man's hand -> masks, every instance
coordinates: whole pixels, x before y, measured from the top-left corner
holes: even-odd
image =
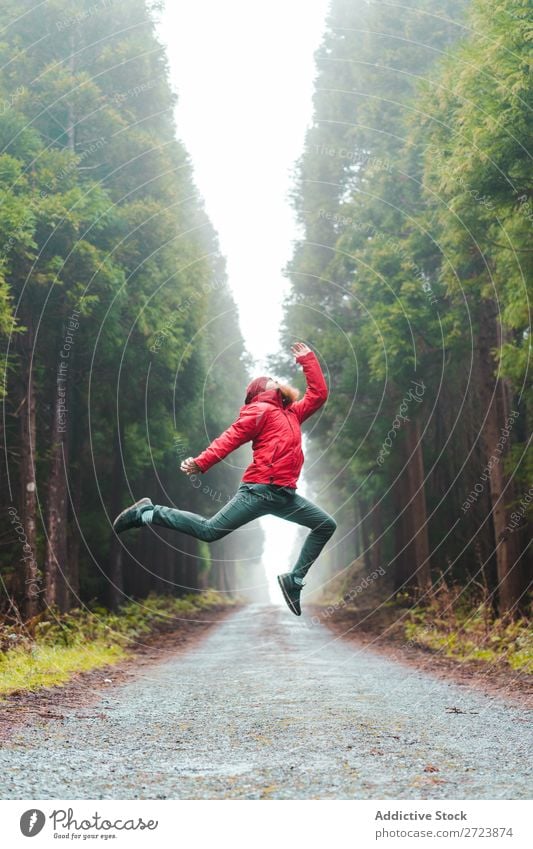
[[[201,470],[192,457],[190,457],[181,462],[180,470],[189,475],[195,473],[199,473]]]
[[[291,346],[291,350],[293,354],[296,358],[311,352],[311,350],[308,346],[301,342],[298,342]]]

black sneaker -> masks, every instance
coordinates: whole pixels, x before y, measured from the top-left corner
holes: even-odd
[[[116,533],[120,533],[131,528],[141,527],[143,523],[141,517],[143,512],[147,509],[153,509],[153,504],[150,498],[143,498],[129,507],[122,511],[116,518],[113,523],[113,528]]]
[[[301,591],[304,584],[301,585],[296,583],[291,572],[277,575],[277,579],[288,607],[296,615],[301,616],[300,597]]]

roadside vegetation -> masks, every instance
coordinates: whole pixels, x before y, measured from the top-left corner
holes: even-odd
[[[366,573],[363,558],[359,558],[329,582],[314,603],[314,620],[334,626],[341,623],[348,633],[372,636],[378,640],[392,641],[398,647],[419,648],[461,663],[474,661],[491,665],[506,666],[517,672],[533,674],[533,631],[527,614],[521,617],[499,616],[488,584],[472,580],[466,588],[458,582],[448,583],[442,574],[430,596],[422,597],[415,589],[406,589],[383,600],[379,586],[380,572]]]
[[[16,691],[33,691],[41,688],[65,683],[73,674],[114,664],[124,659],[137,642],[155,633],[178,629],[186,621],[194,621],[194,617],[204,611],[214,611],[238,602],[212,590],[201,593],[190,594],[180,598],[152,594],[142,601],[129,601],[113,613],[101,606],[75,610],[62,614],[53,608],[25,623],[17,619],[6,619],[0,627],[0,698]]]
[[[485,635],[486,616],[473,607],[453,646],[445,629],[448,649],[491,652],[515,637],[507,619],[523,620],[530,610],[533,566],[533,454],[530,449],[533,414],[530,308],[533,286],[531,149],[533,92],[531,68],[531,4],[524,0],[446,0],[437,5],[426,0],[407,5],[332,0],[322,43],[317,53],[313,116],[294,175],[293,205],[301,232],[286,270],[290,286],[285,304],[283,342],[300,337],[319,352],[327,372],[331,395],[308,433],[306,484],[336,520],[339,529],[309,579],[309,588],[326,583],[359,557],[381,603],[404,590],[429,597],[443,573],[448,584],[468,588],[473,580],[488,584],[495,619]],[[436,641],[440,632],[431,631],[424,639]],[[387,574],[371,578],[381,565]]]
[[[410,609],[404,627],[404,634],[409,643],[437,652],[461,662],[475,661],[507,664],[512,670],[533,674],[533,633],[529,620],[524,617],[513,619],[496,615],[485,590],[481,590],[477,597],[466,595],[461,587],[448,587],[443,583],[429,604],[415,606]]]

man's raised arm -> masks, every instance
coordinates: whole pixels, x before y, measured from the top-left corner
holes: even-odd
[[[292,404],[291,408],[296,414],[300,422],[303,422],[324,404],[328,396],[328,390],[320,364],[315,354],[307,346],[302,343],[296,343],[292,348],[296,361],[302,365],[306,379],[307,384],[306,391],[302,399]]]

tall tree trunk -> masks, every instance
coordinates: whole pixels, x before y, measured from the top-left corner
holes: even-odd
[[[504,458],[508,455],[511,443],[512,427],[505,414],[509,407],[509,388],[505,379],[496,379],[492,351],[498,348],[501,338],[495,305],[491,302],[482,301],[480,311],[479,354],[478,360],[480,391],[482,402],[482,414],[485,418],[482,433],[487,462],[496,549],[498,588],[498,610],[501,615],[518,615],[517,607],[522,587],[519,540],[519,535],[510,531],[512,507],[507,507],[514,497],[513,482],[504,471]]]
[[[414,568],[418,587],[422,593],[430,592],[431,586],[430,555],[425,494],[425,481],[420,424],[418,418],[414,418],[405,425],[407,460],[407,476],[409,488],[409,504],[407,509],[413,544]]]
[[[186,554],[186,559],[185,578],[186,592],[193,592],[198,588],[198,541],[192,537],[187,537],[182,546]]]
[[[53,409],[47,512],[47,537],[45,554],[46,600],[49,605],[57,605],[62,612],[70,608],[70,593],[68,577],[68,559],[67,542],[68,520],[67,474],[68,462],[68,435],[70,430],[66,408],[69,397],[69,373],[72,366],[67,359],[60,357],[58,370],[53,386],[55,401]],[[62,339],[66,334],[66,327],[63,322]],[[61,354],[63,350],[60,344],[59,349]]]
[[[155,546],[154,556],[152,559],[152,570],[155,574],[152,588],[157,594],[164,595],[169,593],[169,585],[167,579],[167,555],[166,550],[169,543],[169,535],[173,532],[169,529],[163,529],[161,535],[161,540],[158,540]]]
[[[214,568],[216,571],[218,580],[217,587],[222,593],[226,594],[230,588],[229,585],[226,565],[227,567],[227,558],[229,554],[228,538],[226,537],[219,541],[217,555],[219,559],[218,563],[215,563]]]
[[[354,508],[354,524],[352,529],[352,533],[354,542],[354,555],[355,559],[359,559],[363,550],[361,527],[361,513],[359,501],[356,501]]]
[[[209,584],[215,589],[221,591],[224,589],[224,577],[222,564],[220,561],[224,556],[226,542],[226,538],[222,538],[213,544],[212,550],[214,559],[211,566],[208,578],[209,578]]]
[[[351,506],[350,521],[345,532],[345,538],[343,546],[339,554],[338,563],[338,571],[344,569],[347,564],[357,560],[359,556],[360,548],[360,539],[357,531],[358,517],[357,513],[358,509],[358,505],[355,501]]]
[[[378,496],[377,496],[372,508],[371,520],[372,526],[371,571],[377,570],[382,564],[382,523],[381,519],[382,515],[382,505]]]
[[[138,598],[144,598],[150,593],[150,575],[148,571],[150,564],[155,560],[154,553],[157,549],[157,541],[154,534],[148,529],[143,529],[138,535],[138,540],[132,551],[132,563],[131,568],[128,568],[128,594]],[[157,534],[161,532],[162,528],[157,528]]]
[[[407,472],[403,469],[393,488],[393,502],[395,514],[394,527],[394,536],[393,587],[394,591],[406,590],[413,585],[413,570],[414,558],[413,543],[409,528],[409,519],[407,506],[408,501],[409,489],[407,481]]]
[[[162,553],[162,558],[164,562],[164,574],[167,581],[165,590],[163,591],[167,594],[172,595],[175,593],[175,569],[176,553],[174,549],[175,543],[175,535],[174,535],[166,540],[164,550]]]
[[[111,610],[115,610],[124,599],[123,572],[123,547],[118,535],[112,530],[106,572],[106,586],[104,595],[106,603]],[[113,462],[111,492],[111,522],[125,506],[122,502],[123,497],[122,478],[123,473],[121,447],[123,440],[119,425],[115,425],[113,441]]]
[[[29,315],[24,317],[22,323],[28,328],[21,341],[22,398],[19,415],[20,427],[20,477],[21,491],[20,502],[21,506],[20,517],[24,535],[24,555],[23,559],[24,585],[23,611],[26,619],[33,617],[39,611],[41,587],[39,570],[37,562],[37,526],[36,522],[37,500],[35,466],[34,458],[36,447],[36,404],[35,389],[31,361],[34,343],[33,318]]]
[[[68,573],[73,599],[79,600],[79,565],[81,534],[81,524],[82,490],[84,484],[83,471],[89,445],[87,438],[83,436],[82,441],[76,445],[76,465],[71,467],[71,505],[67,544],[68,558]]]
[[[58,366],[53,387],[54,399],[50,454],[50,467],[48,485],[47,514],[47,535],[44,566],[46,578],[46,600],[49,605],[57,605],[62,612],[68,610],[71,605],[71,590],[69,586],[68,549],[68,491],[67,480],[69,456],[69,421],[65,407],[69,400],[70,373],[73,367],[70,355],[72,351],[63,346],[68,331],[64,317],[61,321],[61,331],[58,348]],[[75,118],[72,103],[67,99],[66,107],[67,113],[67,148],[75,154]],[[70,32],[68,37],[71,54],[69,58],[69,68],[71,73],[75,73],[74,56],[74,33]],[[71,416],[74,411],[69,410]]]
[[[360,523],[363,551],[363,561],[365,573],[371,571],[371,563],[370,548],[371,544],[370,539],[370,523],[368,513],[368,503],[363,499],[359,499]]]

